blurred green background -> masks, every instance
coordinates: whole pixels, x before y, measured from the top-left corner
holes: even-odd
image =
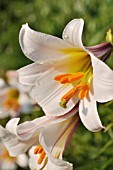
[[[109,27],[113,28],[113,0],[101,0],[103,1],[95,0],[46,0],[8,0],[0,0],[0,76],[3,77],[6,70],[13,69],[17,69],[27,64],[31,63],[23,54],[20,48],[18,40],[18,35],[22,24],[28,23],[30,27],[36,30],[50,34],[60,37],[62,36],[62,32],[66,24],[71,20],[75,18],[83,18],[85,21],[83,36],[83,41],[85,46],[95,45],[105,41],[105,36],[107,31]],[[99,104],[98,107],[99,114],[104,125],[107,126],[107,130],[96,133],[92,133],[85,129],[82,124],[78,128],[73,136],[69,145],[64,155],[64,159],[69,161],[73,163],[75,170],[113,170],[113,116],[112,112],[113,108],[113,103],[111,102],[105,104]],[[111,56],[106,63],[113,69],[113,56]],[[30,119],[29,114],[24,120]],[[37,113],[33,118],[39,114]]]

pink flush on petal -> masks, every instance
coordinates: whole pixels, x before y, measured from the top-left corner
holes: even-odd
[[[107,60],[110,55],[112,51],[112,47],[113,48],[110,42],[103,42],[105,43],[101,43],[101,44],[89,47],[86,47],[86,49],[92,52],[95,56],[99,58],[103,61]]]

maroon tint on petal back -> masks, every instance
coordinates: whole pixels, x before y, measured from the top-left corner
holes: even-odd
[[[86,49],[92,52],[95,56],[99,58],[103,61],[107,60],[109,57],[112,51],[112,47],[113,48],[111,44],[112,43],[106,42],[104,42],[104,43],[89,47],[86,47]]]

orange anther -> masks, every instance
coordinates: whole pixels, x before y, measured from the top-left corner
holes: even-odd
[[[38,145],[34,150],[34,154],[37,155],[35,154],[40,154],[39,158],[37,162],[39,164],[41,164],[44,159],[46,155],[46,154],[42,146],[40,145]]]
[[[62,102],[65,98],[66,102],[68,102],[70,99],[71,98],[78,92],[78,89],[75,88],[77,87],[74,87],[64,95],[61,99]]]
[[[79,93],[78,97],[81,99],[82,99],[86,96],[89,89],[89,86],[88,85],[84,83],[82,83],[78,84],[78,85],[74,87],[69,91],[61,98],[61,102],[59,103],[61,107],[66,108],[66,105],[69,100],[77,94],[78,91]]]
[[[8,111],[10,109],[11,105],[10,101],[8,100],[6,100],[3,104],[3,105]]]
[[[79,72],[75,74],[68,77],[68,79],[70,83],[73,82],[77,81],[83,78],[84,77],[84,73],[83,72]]]
[[[41,154],[40,155],[39,159],[38,160],[38,164],[41,164],[44,159],[46,155],[45,151],[43,150]]]
[[[38,151],[38,154],[42,153],[43,149],[41,146]]]
[[[43,150],[43,149],[41,145],[38,145],[34,150],[34,154],[37,154],[42,152]]]
[[[54,80],[59,81],[60,81],[61,84],[70,83],[77,81],[83,78],[84,77],[84,73],[83,72],[79,72],[75,74],[61,74],[54,77]]]
[[[89,87],[86,82],[87,82],[87,78],[85,82],[85,79],[86,78],[85,75],[87,75],[83,72],[78,72],[74,74],[61,74],[54,77],[54,80],[56,80],[60,82],[62,84],[71,83],[76,82],[76,83],[75,86],[76,87],[74,87],[70,90],[62,97],[60,102],[59,103],[61,107],[65,108],[68,106],[66,106],[69,100],[72,98],[78,93],[78,97],[79,99],[83,99],[87,94],[89,89]],[[75,81],[79,81],[77,82]]]
[[[6,100],[3,104],[6,109],[6,110],[13,109],[15,112],[18,111],[20,105],[19,105],[17,100],[16,99],[12,99],[12,97],[10,100],[10,98]]]
[[[69,83],[69,78],[68,80],[69,76],[70,75],[63,77],[60,79],[60,83],[63,84]]]
[[[70,74],[66,73],[68,74],[61,74],[54,77],[54,80],[59,81],[61,80],[61,78],[72,75]]]
[[[78,96],[81,100],[82,99],[87,95],[89,88],[89,86],[88,85],[84,85],[80,91]]]

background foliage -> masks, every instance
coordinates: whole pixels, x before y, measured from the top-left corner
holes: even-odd
[[[28,23],[30,27],[36,30],[54,35],[60,37],[61,37],[63,29],[67,23],[71,20],[75,18],[82,18],[85,20],[85,24],[83,36],[83,41],[86,46],[94,45],[99,43],[104,42],[105,35],[108,28],[113,26],[113,0],[105,0],[101,1],[97,0],[54,0],[16,0],[0,0],[0,76],[3,77],[6,70],[13,69],[17,69],[31,62],[24,56],[20,48],[18,40],[18,35],[22,24]],[[102,131],[97,133],[91,133],[81,125],[79,127],[76,132],[73,136],[69,145],[64,155],[65,160],[71,161],[74,165],[74,169],[79,170],[108,170],[112,170],[113,168],[113,116],[112,112],[113,108],[113,103],[109,102],[111,103],[98,105],[99,114],[104,125],[108,126],[106,131]],[[27,115],[28,116],[22,119],[24,120],[32,119],[39,116],[38,112],[33,112],[31,117],[31,114]],[[113,69],[113,56],[111,55],[107,62],[109,66]],[[5,124],[6,120],[5,120],[0,124]]]

